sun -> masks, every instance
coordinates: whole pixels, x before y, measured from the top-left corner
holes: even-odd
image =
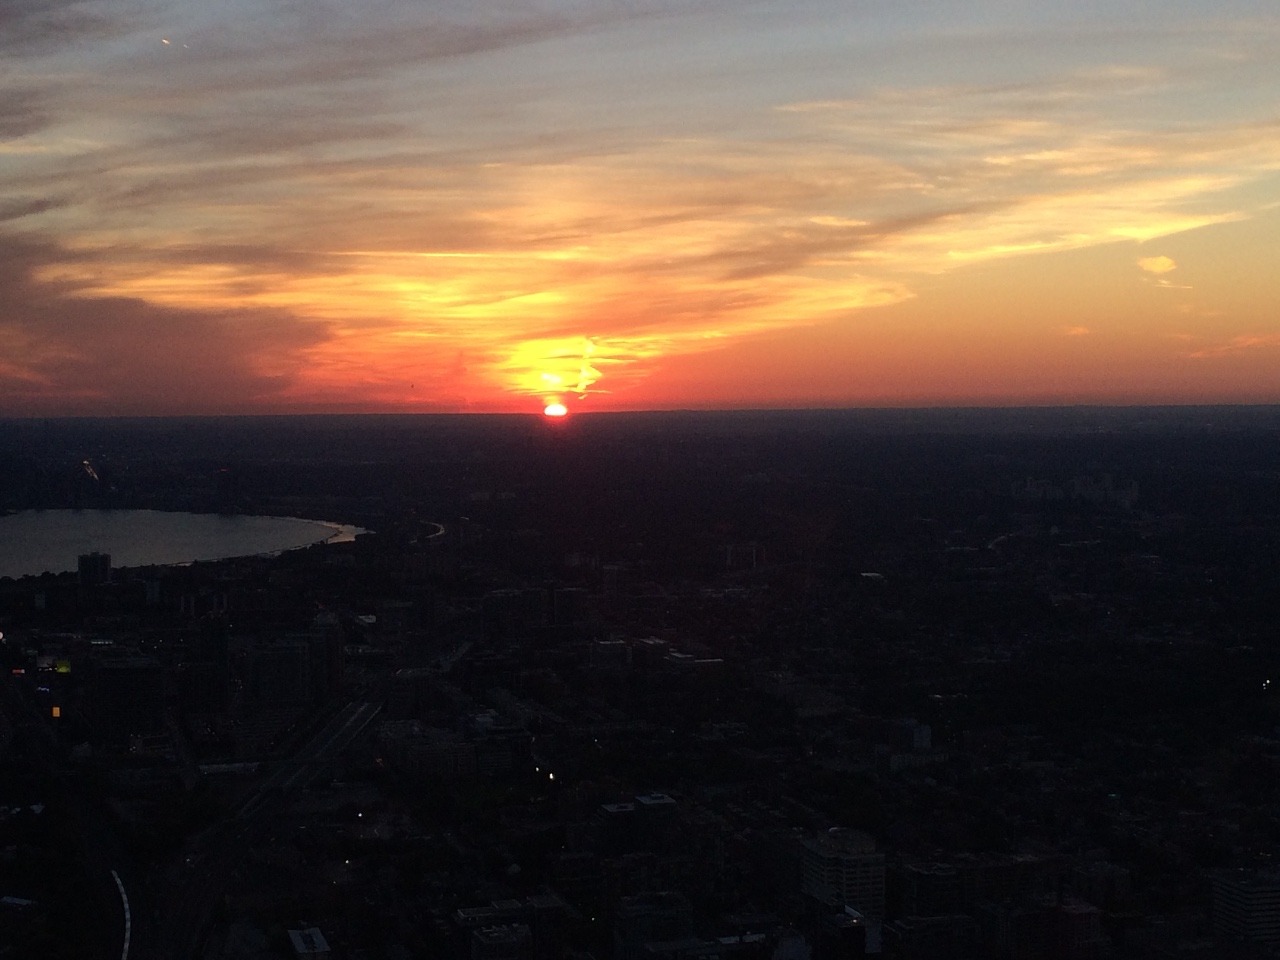
[[[560,418],[564,417],[568,414],[568,410],[566,406],[559,402],[550,402],[544,408],[543,412],[546,417],[553,418]]]

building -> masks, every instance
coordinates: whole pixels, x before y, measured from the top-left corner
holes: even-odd
[[[1022,902],[1005,901],[984,903],[976,909],[978,939],[981,955],[991,957],[995,960],[1041,960],[1052,955],[1056,938],[1055,909],[1051,902],[1029,900]]]
[[[670,850],[678,843],[678,804],[672,797],[657,792],[635,795],[636,826],[641,848],[663,853]]]
[[[856,910],[847,907],[838,913],[823,915],[812,933],[812,960],[854,960],[866,955],[867,933],[865,918]]]
[[[394,769],[413,780],[422,780],[434,778],[454,779],[475,777],[478,770],[475,744],[457,732],[424,725],[417,720],[395,721],[384,724],[379,734],[380,745]]]
[[[977,956],[975,920],[964,914],[946,916],[906,916],[885,927],[885,941],[895,956],[908,960],[968,960]]]
[[[295,957],[327,957],[332,954],[325,938],[320,930],[314,926],[302,929],[292,929],[287,932]]]
[[[312,676],[312,650],[306,639],[293,638],[255,647],[248,651],[245,660],[244,686],[248,702],[256,706],[282,707],[286,706],[303,707],[315,700]]]
[[[1105,954],[1107,942],[1101,923],[1101,911],[1091,904],[1067,902],[1058,904],[1056,911],[1057,955],[1062,960],[1097,960]]]
[[[1276,944],[1280,942],[1280,871],[1266,871],[1238,869],[1219,871],[1212,876],[1212,912],[1215,931],[1223,939]]]
[[[637,814],[635,803],[629,802],[602,804],[596,811],[593,817],[593,824],[598,848],[604,856],[618,856],[638,849]]]
[[[692,905],[682,894],[670,891],[663,891],[622,898],[615,917],[614,934],[615,960],[643,960],[647,956],[646,945],[654,943],[669,943],[688,940],[693,937]]]
[[[953,864],[922,862],[903,865],[896,871],[895,876],[901,899],[901,906],[897,912],[903,917],[936,917],[964,913],[965,903],[961,874]]]
[[[557,960],[564,955],[567,928],[574,915],[567,902],[552,894],[540,894],[521,899],[496,900],[483,907],[460,908],[452,915],[455,926],[467,935],[473,960]]]
[[[874,840],[862,831],[834,827],[824,833],[801,838],[801,891],[828,906],[851,906],[869,920],[883,920],[885,907],[885,859],[883,853],[877,853]]]
[[[123,747],[128,745],[132,737],[165,732],[165,677],[160,663],[150,657],[128,656],[100,660],[92,665],[88,683],[87,712],[91,730],[91,739],[95,744]]]
[[[555,587],[552,592],[552,620],[555,625],[560,626],[580,624],[590,617],[590,594],[586,589],[579,587]]]
[[[530,637],[536,629],[544,625],[550,617],[551,601],[547,591],[539,589],[524,589],[509,588],[491,591],[482,599],[481,610],[486,638],[492,641],[503,641]]]
[[[470,960],[528,960],[532,955],[532,937],[530,929],[525,923],[507,923],[477,928],[470,933]]]
[[[109,583],[111,574],[111,555],[94,551],[89,553],[78,556],[78,573],[80,584],[87,586],[91,586]]]

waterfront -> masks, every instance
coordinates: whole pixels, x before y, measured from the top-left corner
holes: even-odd
[[[113,567],[177,564],[280,552],[319,543],[349,541],[362,531],[356,527],[327,522],[284,517],[184,513],[145,510],[30,510],[0,517],[0,578],[75,571],[79,555],[95,551],[111,555]]]

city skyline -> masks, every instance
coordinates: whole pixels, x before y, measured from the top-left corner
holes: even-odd
[[[0,311],[0,412],[11,415],[535,411],[555,401],[572,411],[717,407],[1280,402],[1280,68],[1273,62],[1280,16],[1259,2],[1076,4],[943,3],[924,5],[557,0],[496,6],[381,0],[370,4],[233,2],[208,9],[182,0],[139,0],[110,10],[59,0],[18,0],[0,18]]]

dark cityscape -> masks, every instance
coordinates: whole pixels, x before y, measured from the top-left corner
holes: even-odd
[[[180,564],[123,566],[105,548],[66,558],[65,572],[0,578],[0,958],[446,960],[1188,960],[1280,957],[1280,714],[1276,628],[1280,620],[1280,410],[1272,406],[606,414],[566,417],[376,416],[0,420],[0,522],[64,511],[298,518],[346,526],[354,535],[283,552]]]
[[[1273,0],[855,0],[0,0],[0,960],[1280,960],[1280,4]]]

